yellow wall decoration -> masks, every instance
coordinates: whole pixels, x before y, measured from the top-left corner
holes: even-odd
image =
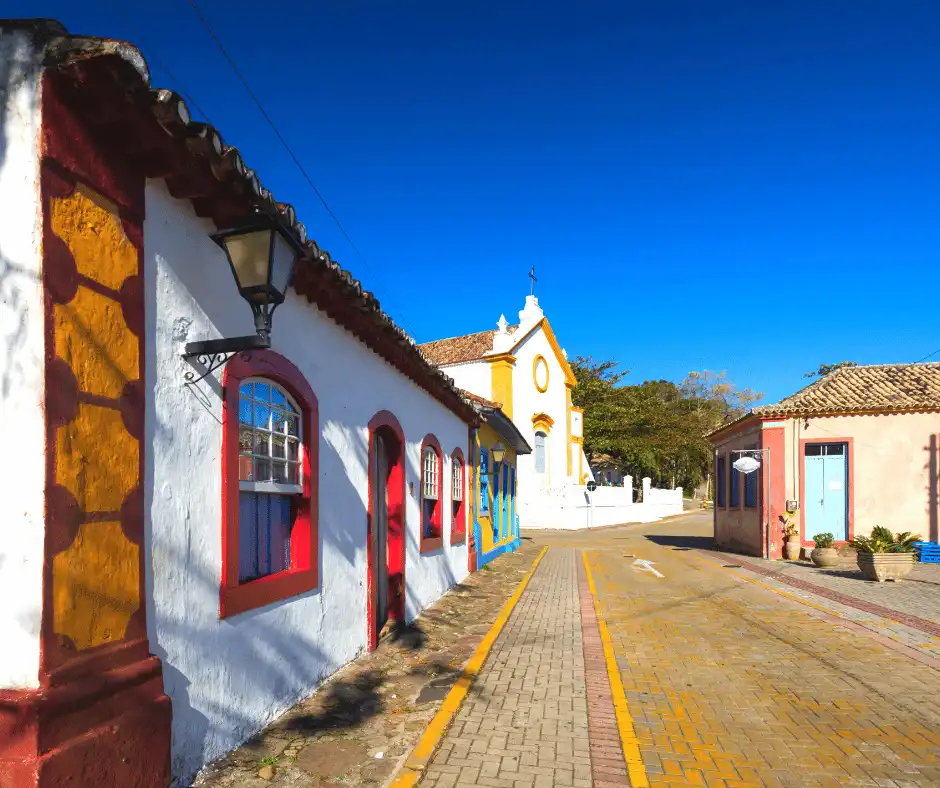
[[[51,197],[48,218],[50,228],[64,243],[72,260],[58,256],[47,276],[74,285],[74,294],[67,303],[55,303],[50,317],[56,358],[68,365],[77,386],[77,400],[71,420],[55,428],[54,484],[67,490],[78,506],[80,524],[71,544],[52,558],[53,629],[58,634],[67,637],[79,651],[123,639],[132,616],[140,606],[140,547],[125,534],[121,521],[122,504],[140,485],[140,449],[138,440],[126,430],[121,408],[136,407],[121,400],[127,384],[140,379],[140,341],[127,325],[120,290],[128,279],[139,274],[139,251],[126,235],[116,207],[86,187],[78,185],[68,197]],[[62,286],[52,292],[71,294],[73,289]]]

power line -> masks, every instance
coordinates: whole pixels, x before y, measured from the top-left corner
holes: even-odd
[[[257,96],[225,47],[220,40],[194,0],[186,0],[191,7],[225,59],[296,166],[359,259],[372,275],[379,279],[378,275],[366,259],[327,202],[298,158]],[[399,318],[399,322],[408,334],[415,338],[414,332]]]
[[[153,59],[162,70],[166,72],[172,82],[174,82],[179,87],[179,91],[191,106],[204,118],[207,123],[211,124],[208,114],[204,111],[192,96],[184,89],[182,81],[169,67],[160,57],[155,48],[148,47]],[[115,6],[124,19],[125,24],[129,27],[136,37],[145,46],[147,46],[146,39],[139,29],[133,24],[120,6]]]
[[[920,363],[940,353],[940,348],[936,350],[924,357],[913,363]]]
[[[368,267],[368,263],[324,198],[299,160],[269,115],[228,52],[215,33],[193,0],[187,0],[190,5],[249,95],[289,155],[345,238],[362,262]]]

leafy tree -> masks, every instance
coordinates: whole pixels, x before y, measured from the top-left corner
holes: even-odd
[[[637,479],[647,475],[658,485],[680,485],[687,488],[695,487],[711,469],[711,446],[707,434],[728,419],[744,413],[761,395],[748,389],[738,389],[727,380],[724,372],[692,372],[680,385],[664,380],[644,382],[638,385],[623,385],[628,372],[617,370],[617,363],[612,361],[595,362],[591,357],[578,357],[571,365],[579,384],[573,391],[574,404],[584,408],[584,445],[587,453],[605,453],[621,462],[623,469]]]
[[[854,361],[845,361],[832,364],[821,364],[818,369],[804,374],[803,378],[823,377],[836,370],[845,367],[853,367],[858,366],[858,363]]]

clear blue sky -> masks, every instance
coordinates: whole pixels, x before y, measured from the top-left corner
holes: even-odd
[[[527,271],[534,262],[539,276],[537,295],[567,353],[618,359],[636,383],[648,378],[681,379],[690,369],[727,369],[733,382],[765,391],[770,402],[802,386],[802,374],[822,363],[850,359],[865,363],[915,361],[940,347],[937,313],[940,237],[940,3],[928,0],[789,0],[782,2],[695,0],[585,0],[581,2],[286,2],[265,4],[201,0],[200,6],[367,260],[359,260],[277,142],[185,0],[137,3],[126,0],[4,0],[3,16],[55,16],[74,32],[130,39],[142,47],[157,86],[180,87],[157,62],[161,58],[277,197],[295,204],[311,235],[376,292],[389,312],[421,342],[492,327],[502,311],[513,321],[528,291]]]

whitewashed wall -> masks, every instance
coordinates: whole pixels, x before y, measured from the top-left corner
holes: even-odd
[[[467,546],[450,546],[424,557],[419,552],[419,455],[422,439],[432,431],[448,456],[458,445],[467,453],[467,425],[293,292],[275,314],[272,348],[289,359],[303,372],[318,398],[320,418],[319,491],[320,585],[314,592],[221,621],[218,614],[221,567],[221,437],[219,384],[186,387],[182,376],[189,367],[179,356],[181,342],[253,333],[250,310],[240,298],[222,252],[208,238],[212,225],[195,217],[188,202],[173,200],[160,182],[148,186],[145,252],[147,311],[147,378],[152,384],[147,405],[146,503],[148,514],[148,626],[151,645],[163,660],[166,689],[173,702],[173,775],[180,785],[204,763],[224,754],[298,700],[312,693],[319,683],[367,647],[366,591],[367,424],[375,413],[386,408],[398,416],[407,440],[407,482],[415,485],[406,510],[406,616],[409,620],[467,574]],[[453,524],[444,522],[448,538]]]
[[[38,686],[44,532],[45,439],[43,409],[44,390],[43,373],[44,344],[41,281],[41,220],[39,171],[40,103],[40,69],[31,43],[24,33],[6,30],[0,38],[0,239],[0,443],[6,450],[0,454],[0,601],[0,630],[3,634],[3,645],[0,649],[0,688],[33,688]]]
[[[442,371],[453,379],[457,386],[486,399],[492,399],[492,374],[490,361],[478,361],[441,367]]]
[[[548,435],[548,472],[543,479],[548,487],[555,487],[567,483],[567,397],[563,371],[543,331],[540,327],[512,352],[517,359],[513,383],[513,420],[533,449],[533,453],[519,457],[519,500],[527,500],[537,495],[540,488],[539,476],[535,471],[535,430],[532,424],[532,416],[544,412],[553,419],[554,424]],[[533,366],[536,355],[544,356],[548,365],[549,377],[547,392],[538,392],[533,379]]]
[[[681,514],[683,509],[681,488],[674,490],[651,489],[648,502],[633,502],[633,487],[598,487],[590,493],[585,486],[569,485],[544,491],[541,495],[520,503],[521,526],[530,528],[572,530],[636,523],[654,522],[664,517]]]

